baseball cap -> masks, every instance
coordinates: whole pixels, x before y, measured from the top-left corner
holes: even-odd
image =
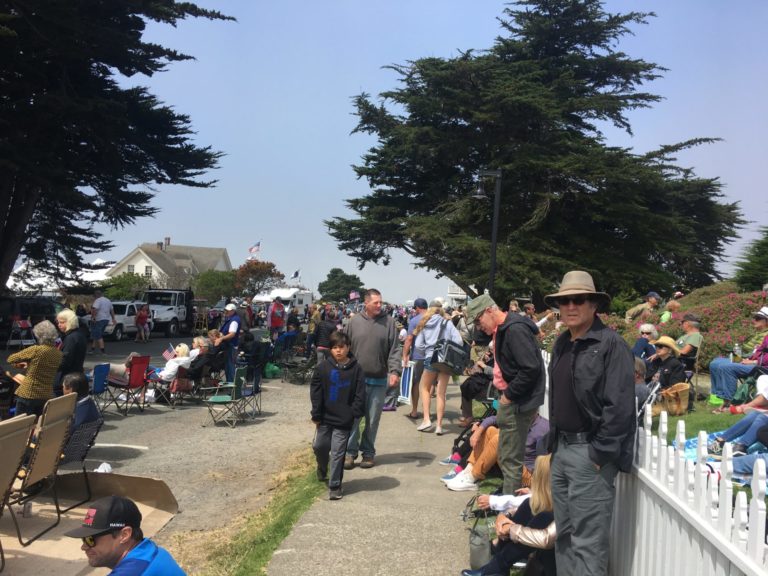
[[[67,537],[79,538],[94,536],[129,526],[136,530],[140,529],[142,516],[135,503],[129,499],[117,496],[109,496],[95,501],[88,509],[80,527],[65,533]]]
[[[415,299],[413,307],[416,308],[423,309],[427,309],[428,305],[427,301],[423,298],[418,298],[416,299]]]
[[[495,302],[488,294],[481,294],[467,305],[466,318],[469,325],[473,324],[477,317],[481,315],[487,308],[496,306]]]
[[[231,303],[230,303],[225,306],[225,310],[228,311],[235,311],[236,309],[236,305]]]
[[[661,296],[656,292],[655,291],[651,291],[647,293],[645,297],[647,299],[651,298],[655,298],[657,300],[661,300]]]

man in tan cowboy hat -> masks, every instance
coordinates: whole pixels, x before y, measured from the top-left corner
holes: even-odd
[[[609,539],[615,492],[614,481],[618,471],[629,471],[633,456],[633,443],[636,421],[634,412],[633,357],[629,347],[617,333],[605,326],[596,314],[601,307],[607,307],[610,302],[608,294],[596,291],[592,277],[585,271],[571,271],[565,274],[558,292],[545,297],[546,305],[559,307],[562,322],[568,329],[555,342],[549,369],[550,381],[549,399],[553,453],[551,473],[551,481],[557,536],[555,551],[559,576],[607,575],[608,571]]]

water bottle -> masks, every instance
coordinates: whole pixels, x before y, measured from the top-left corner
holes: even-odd
[[[734,346],[733,351],[733,362],[738,363],[740,363],[742,359],[742,349],[740,344],[736,343]]]

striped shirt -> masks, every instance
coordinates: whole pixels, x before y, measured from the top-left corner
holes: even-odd
[[[33,345],[9,356],[7,360],[10,365],[24,362],[28,364],[24,381],[17,389],[16,396],[29,400],[50,399],[53,395],[53,387],[55,378],[63,357],[62,352],[52,346],[44,345]]]

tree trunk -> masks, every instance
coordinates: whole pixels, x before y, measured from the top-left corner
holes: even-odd
[[[6,285],[10,276],[13,271],[16,260],[26,239],[25,232],[34,212],[42,193],[41,188],[36,185],[31,185],[17,175],[12,175],[3,181],[0,191],[0,207],[3,217],[0,221],[0,292],[7,291]]]

